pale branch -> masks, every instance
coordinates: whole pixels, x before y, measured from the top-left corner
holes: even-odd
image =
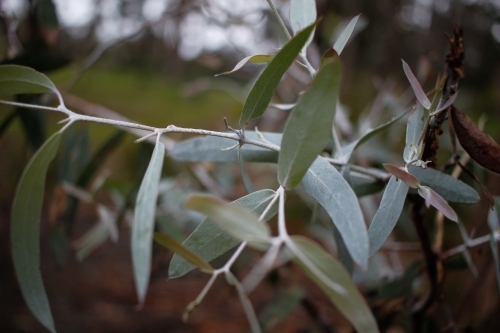
[[[467,240],[466,243],[450,249],[442,253],[441,256],[444,259],[448,258],[452,256],[466,251],[467,249],[481,245],[485,243],[489,242],[490,239],[492,235],[488,234],[474,239]],[[496,231],[493,235],[497,242],[500,242],[500,230]]]
[[[148,139],[152,139],[153,136],[168,133],[185,133],[212,136],[220,137],[238,141],[240,145],[249,144],[263,148],[279,152],[280,147],[269,142],[247,139],[241,132],[237,131],[229,133],[199,129],[188,128],[184,128],[173,125],[162,128],[144,125],[132,122],[126,118],[110,110],[100,106],[89,103],[75,96],[65,93],[64,98],[69,100],[69,104],[74,106],[86,113],[99,114],[108,118],[78,114],[70,110],[63,105],[57,107],[53,107],[22,103],[0,100],[0,104],[4,104],[9,105],[42,110],[60,112],[68,116],[69,123],[63,128],[65,129],[71,124],[78,121],[82,121],[106,124],[125,128],[135,135],[140,136],[139,142]],[[352,171],[367,175],[377,180],[384,181],[388,181],[390,175],[381,171],[350,164],[349,166]],[[162,137],[161,140],[164,143],[167,150],[171,150],[175,144],[174,140]],[[325,158],[329,163],[336,166],[343,166],[347,164],[340,160],[331,158]]]

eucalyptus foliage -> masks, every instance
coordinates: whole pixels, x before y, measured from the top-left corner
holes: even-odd
[[[343,140],[336,131],[335,113],[341,99],[342,54],[360,15],[354,17],[336,42],[323,55],[318,69],[310,65],[305,50],[312,41],[317,24],[315,2],[293,0],[290,9],[290,20],[293,36],[275,55],[249,55],[223,75],[234,73],[248,62],[266,64],[250,91],[242,109],[238,130],[229,127],[227,132],[181,128],[174,125],[160,128],[125,121],[80,115],[66,108],[58,89],[46,76],[29,68],[17,66],[0,66],[0,94],[54,94],[59,100],[59,107],[28,105],[21,106],[63,113],[67,123],[40,148],[26,167],[17,189],[12,212],[11,233],[14,265],[23,296],[34,316],[51,332],[56,331],[40,272],[40,223],[46,175],[50,163],[56,156],[62,134],[76,122],[83,121],[107,124],[149,132],[138,141],[153,139],[154,152],[144,160],[144,170],[135,203],[131,242],[133,271],[139,304],[144,302],[149,284],[154,240],[175,253],[169,267],[169,278],[178,278],[197,268],[211,277],[207,285],[188,307],[186,315],[201,302],[219,275],[224,275],[228,283],[236,288],[253,333],[272,326],[269,318],[276,317],[282,320],[308,293],[302,290],[286,293],[271,304],[289,303],[277,312],[275,304],[257,317],[247,295],[270,271],[292,261],[317,285],[359,333],[379,332],[378,323],[367,301],[351,278],[353,262],[355,273],[370,270],[371,257],[383,248],[400,218],[409,193],[417,194],[451,220],[458,222],[458,216],[447,202],[473,204],[481,199],[474,188],[452,176],[434,169],[426,169],[426,161],[422,161],[422,138],[432,116],[442,110],[429,100],[409,66],[403,60],[403,69],[416,96],[417,108],[399,109],[390,120],[364,133],[351,133],[349,140]],[[240,164],[246,187],[253,188],[252,173],[246,175],[246,167],[250,162],[272,163],[277,185],[255,191],[228,204],[215,189],[211,194],[180,188],[160,179],[165,158],[183,162],[223,162]],[[384,168],[369,168],[354,162],[362,144],[373,141],[384,132],[391,130],[411,112],[407,123],[406,140],[400,163],[405,162],[404,166],[386,164]],[[286,197],[293,197],[293,191],[299,193],[313,210],[313,225],[316,217],[328,222],[321,227],[333,232],[323,232],[321,245],[305,236],[290,236],[287,230]],[[80,239],[76,254],[81,260],[109,237],[116,240],[117,225],[135,200],[121,198],[118,206],[122,207],[116,216],[101,206],[101,222]],[[306,66],[312,76],[296,101],[284,107],[271,103],[282,78],[292,66]],[[281,134],[245,129],[249,122],[261,118],[272,105],[289,114]],[[247,246],[262,254],[242,283],[230,269]],[[74,197],[92,202],[94,192],[89,181],[95,171],[95,162],[90,172],[86,167],[74,186],[66,186]],[[181,223],[196,221],[197,227],[184,241],[162,222],[163,218],[175,219]],[[494,254],[496,272],[500,275],[497,242],[499,238],[497,211],[491,211],[489,218],[491,233],[488,239]],[[171,150],[161,140],[170,133],[190,133],[198,136],[176,143]],[[369,212],[359,201],[360,196],[382,191],[381,201],[371,197],[376,204],[375,212]],[[277,233],[266,223],[277,214]],[[342,263],[327,245],[335,242]],[[213,267],[216,258],[227,259],[221,268]],[[17,102],[0,101],[5,104],[20,106]]]

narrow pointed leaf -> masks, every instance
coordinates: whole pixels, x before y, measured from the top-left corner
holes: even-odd
[[[389,181],[384,192],[380,205],[368,229],[368,235],[370,243],[370,257],[379,250],[392,231],[397,222],[402,211],[409,186],[392,175]]]
[[[144,302],[149,282],[151,262],[153,233],[158,193],[158,188],[164,159],[165,147],[161,142],[157,142],[151,158],[150,162],[143,179],[137,196],[132,231],[131,244],[135,283],[138,296],[140,303]]]
[[[23,297],[34,316],[51,332],[56,332],[48,300],[43,283],[40,267],[40,220],[44,195],[46,174],[49,165],[56,155],[60,143],[61,133],[56,133],[48,139],[45,143],[35,154],[25,169],[17,188],[12,210],[11,233],[12,251],[14,266]]]
[[[410,111],[406,111],[397,116],[392,118],[392,119],[385,123],[380,125],[373,129],[368,131],[364,134],[358,139],[354,141],[342,148],[343,157],[345,162],[349,162],[351,156],[354,151],[360,146],[369,140],[373,137],[382,133],[389,129],[389,127],[395,123],[400,119],[406,115]]]
[[[251,90],[245,102],[239,124],[243,128],[247,122],[260,117],[267,108],[276,89],[283,75],[292,64],[309,38],[316,25],[313,24],[308,27],[299,33],[286,44],[271,61],[258,78]]]
[[[214,197],[206,195],[192,195],[185,201],[184,207],[195,210],[207,216],[222,228],[235,238],[252,243],[267,243],[270,239],[270,230],[268,226],[258,221],[258,217],[247,210],[237,205],[230,205],[223,201]]]
[[[354,269],[354,262],[341,235],[338,230],[334,225],[333,227],[333,235],[336,246],[337,254],[339,260],[343,265],[346,269],[348,273],[352,276]]]
[[[349,274],[341,264],[322,248],[314,242],[302,236],[292,236],[291,238],[293,243],[304,256],[303,258],[297,256],[295,260],[304,270],[309,277],[325,292],[332,302],[337,308],[351,323],[357,332],[362,333],[375,333],[379,332],[376,321],[368,305],[352,280]],[[308,260],[316,269],[320,271],[333,283],[338,284],[343,287],[344,291],[343,293],[336,292],[317,275],[305,261],[304,259]]]
[[[405,73],[419,102],[427,109],[429,109],[431,105],[431,103],[419,83],[417,79],[412,72],[410,68],[404,60],[402,60],[403,64],[403,68]]]
[[[461,145],[468,154],[479,164],[487,169],[496,173],[500,174],[500,146],[486,134],[480,130],[474,122],[466,115],[457,109],[452,107],[450,111],[451,118],[456,135]]]
[[[413,110],[408,120],[406,134],[406,143],[404,151],[403,156],[405,162],[409,162],[413,158],[417,157],[414,152],[414,147],[418,142],[418,140],[423,130],[425,117],[425,108],[419,103],[417,103],[415,110]]]
[[[229,71],[215,75],[216,77],[218,76],[227,75],[233,73],[237,71],[244,66],[247,62],[254,63],[263,63],[271,61],[274,56],[275,55],[252,55],[254,56],[250,56],[246,57],[236,64],[236,66],[230,71]]]
[[[290,6],[290,24],[294,35],[295,35],[308,26],[314,23],[317,17],[316,4],[315,0],[292,0]],[[304,49],[311,43],[314,35],[313,32],[304,46]]]
[[[500,258],[497,241],[495,235],[500,229],[499,222],[499,217],[497,208],[500,201],[497,196],[495,199],[495,208],[489,210],[488,219],[488,224],[491,230],[490,243],[490,247],[492,252],[496,275],[497,279],[497,284],[500,293]]]
[[[358,20],[361,14],[359,14],[353,18],[342,32],[332,48],[340,55],[344,48],[348,42],[350,37],[352,34]]]
[[[471,204],[479,202],[480,198],[479,194],[472,187],[457,179],[449,175],[432,168],[422,168],[411,164],[408,169],[411,174],[418,178],[421,184],[431,188],[446,200],[454,202]]]
[[[90,254],[100,246],[108,239],[109,235],[109,229],[103,222],[99,222],[73,243],[73,247],[76,251],[76,259],[80,262],[87,258]]]
[[[180,255],[190,263],[201,269],[203,271],[210,272],[214,272],[212,266],[197,254],[193,252],[167,235],[162,233],[156,232],[154,234],[154,238],[158,243]]]
[[[235,140],[211,136],[200,136],[178,142],[169,153],[170,157],[178,161],[195,162],[207,161],[208,162],[234,162],[238,160],[237,149],[227,150],[222,150],[235,144]],[[272,162],[276,163],[278,159],[278,152],[248,144],[241,146],[241,153],[244,160],[250,162]],[[276,133],[262,132],[263,137],[270,142],[279,146],[281,142],[282,133]],[[246,138],[256,140],[261,140],[256,132],[252,131],[245,131]]]
[[[389,172],[401,180],[409,186],[413,188],[417,188],[420,183],[420,181],[414,176],[402,169],[394,165],[388,164],[383,164],[384,168]]]
[[[453,221],[457,222],[458,218],[454,211],[442,197],[430,188],[426,186],[419,186],[418,191],[419,195],[425,199],[428,208],[430,204],[441,212],[449,219]]]
[[[0,68],[0,94],[30,94],[53,93],[59,92],[57,89],[47,76],[28,67],[13,65],[2,65]]]
[[[209,262],[230,250],[242,241],[233,237],[222,229],[209,218],[206,218],[187,239],[183,242],[183,246],[202,257],[205,261]],[[259,216],[262,214],[275,195],[274,191],[266,189],[254,192],[237,200],[230,203],[230,205],[238,205]],[[194,266],[178,255],[174,255],[169,266],[169,277],[174,278],[182,276],[192,270]],[[267,221],[276,214],[278,208],[276,203],[264,217],[262,221]]]
[[[331,130],[341,83],[342,71],[340,62],[337,55],[326,59],[314,78],[311,85],[301,96],[287,121],[284,129],[282,143],[278,163],[278,182],[289,191],[299,184],[308,169],[325,146],[326,142],[331,136]]]
[[[341,236],[353,260],[363,268],[367,266],[369,244],[368,240],[366,227],[361,209],[356,196],[352,189],[339,172],[324,159],[322,157],[318,157],[309,169],[303,179],[301,185],[308,194],[317,200],[328,213],[334,224]]]

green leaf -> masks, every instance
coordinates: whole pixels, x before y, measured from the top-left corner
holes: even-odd
[[[56,133],[49,138],[33,157],[25,169],[17,188],[12,210],[11,237],[14,266],[23,296],[30,310],[41,323],[52,332],[56,332],[48,300],[43,283],[40,268],[40,235],[39,226],[44,194],[46,173],[49,165],[56,155],[60,142],[61,133]]]
[[[154,233],[154,238],[158,243],[180,255],[190,263],[201,269],[203,271],[211,273],[214,270],[211,265],[202,258],[197,254],[193,252],[167,235],[157,232]]]
[[[339,172],[324,159],[322,157],[318,157],[309,169],[303,179],[301,185],[308,194],[317,200],[328,213],[340,234],[353,260],[363,268],[367,266],[369,244],[368,239],[366,226],[364,222],[363,215],[356,196],[352,189]]]
[[[237,205],[231,205],[217,198],[206,195],[192,195],[185,201],[184,207],[195,210],[207,216],[232,236],[243,241],[247,241],[251,244],[256,245],[267,244],[270,240],[270,230],[267,224],[261,223],[255,215],[242,207]]]
[[[500,226],[499,225],[499,217],[498,212],[496,207],[489,210],[488,219],[488,224],[491,230],[490,241],[490,247],[492,252],[496,275],[497,279],[497,284],[500,293],[500,258],[497,241],[495,235],[499,230]],[[495,204],[498,208],[499,199],[497,196],[495,199]]]
[[[292,236],[291,239],[297,250],[301,252],[302,256],[297,256],[297,253],[291,249],[296,256],[295,261],[303,268],[306,273],[327,295],[340,312],[349,320],[358,333],[374,333],[379,332],[375,319],[365,300],[353,282],[349,274],[341,264],[322,248],[314,242],[302,236]],[[340,285],[345,290],[342,294],[330,287],[331,283]],[[326,277],[330,283],[326,284],[323,277]],[[321,277],[316,273],[321,271]]]
[[[353,18],[342,32],[337,40],[334,45],[333,48],[337,53],[339,56],[348,42],[351,35],[361,14],[359,14]]]
[[[410,68],[404,60],[402,60],[404,72],[407,77],[418,100],[427,110],[431,107],[431,103],[430,101],[423,90],[418,81],[412,72]]]
[[[0,94],[30,94],[53,93],[58,93],[57,89],[47,76],[30,68],[16,65],[2,65],[0,68]]]
[[[76,259],[80,262],[87,258],[90,254],[100,246],[108,239],[109,235],[109,228],[101,220],[74,243],[74,247],[76,251]]]
[[[379,207],[368,229],[368,235],[370,243],[370,256],[371,256],[378,251],[392,231],[401,214],[409,186],[392,175],[385,190]]]
[[[406,134],[406,143],[403,155],[405,162],[409,162],[411,158],[415,158],[418,157],[414,154],[414,150],[424,127],[424,121],[427,113],[424,107],[419,103],[416,104],[416,109],[412,111],[408,120]]]
[[[342,150],[344,161],[346,163],[348,163],[353,152],[360,146],[369,140],[373,137],[384,132],[393,124],[406,115],[410,111],[406,111],[399,115],[373,129],[368,131],[359,138],[358,139],[343,147]]]
[[[302,30],[316,21],[316,4],[314,0],[292,0],[290,6],[290,23],[292,30],[295,35]]]
[[[303,93],[292,111],[285,125],[278,163],[278,182],[289,191],[299,184],[308,169],[325,146],[326,142],[331,136],[332,125],[339,93],[342,74],[341,64],[337,56],[327,58],[323,57],[323,63],[313,80],[310,87]]]
[[[137,196],[133,223],[131,240],[132,256],[135,283],[140,303],[143,303],[146,295],[150,274],[153,232],[158,192],[158,186],[160,179],[164,159],[165,147],[159,140],[156,145],[150,162],[142,182]]]
[[[420,180],[421,185],[427,186],[431,188],[446,200],[453,202],[471,204],[479,202],[480,198],[479,194],[470,186],[459,180],[449,175],[432,168],[423,168],[412,165],[408,168],[410,173]]]
[[[300,287],[295,289],[282,291],[277,293],[270,302],[266,304],[259,314],[259,321],[263,332],[270,332],[276,325],[287,317],[301,302],[305,297],[305,292]]]
[[[276,89],[283,75],[292,64],[307,41],[315,27],[315,23],[308,27],[299,33],[286,44],[275,56],[261,74],[252,88],[245,102],[239,124],[242,129],[247,122],[260,117],[267,108]]]
[[[254,56],[250,56],[246,57],[236,64],[236,66],[230,71],[225,72],[215,75],[216,77],[218,76],[227,75],[235,72],[244,66],[247,62],[254,63],[262,63],[271,61],[273,59],[274,55],[252,55]]]
[[[338,230],[334,225],[333,228],[333,235],[336,247],[337,252],[337,256],[339,260],[344,266],[349,274],[352,276],[354,268],[354,262],[344,241],[341,235]]]
[[[235,144],[235,140],[211,136],[200,136],[178,142],[169,153],[170,157],[178,161],[195,162],[207,161],[210,162],[233,162],[238,161],[238,154],[236,149],[228,150],[223,150]],[[248,144],[241,146],[241,153],[244,160],[250,162],[272,162],[276,163],[278,160],[278,152]],[[265,139],[278,146],[280,146],[282,134],[278,133],[261,132]],[[246,138],[254,140],[261,140],[255,131],[245,131]]]
[[[299,32],[315,22],[317,17],[316,8],[316,4],[315,0],[292,0],[290,6],[290,24],[294,35],[297,35]],[[308,40],[304,45],[303,50],[311,43],[313,39],[314,33],[311,34]]]
[[[210,219],[206,218],[196,229],[183,243],[184,246],[200,256],[205,260],[209,262],[225,253],[240,243],[240,240],[233,238]],[[252,193],[233,202],[229,205],[237,205],[242,207],[259,216],[262,214],[275,195],[274,191],[266,189]],[[169,266],[169,277],[174,278],[182,276],[192,270],[194,266],[178,255],[174,255]],[[275,203],[263,219],[265,222],[276,214],[278,207]]]

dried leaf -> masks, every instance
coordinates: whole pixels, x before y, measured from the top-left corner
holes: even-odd
[[[472,120],[466,115],[454,107],[452,106],[450,110],[450,117],[453,123],[456,135],[461,145],[468,154],[479,164],[487,169],[496,173],[500,174],[500,146],[486,134],[480,130]]]

